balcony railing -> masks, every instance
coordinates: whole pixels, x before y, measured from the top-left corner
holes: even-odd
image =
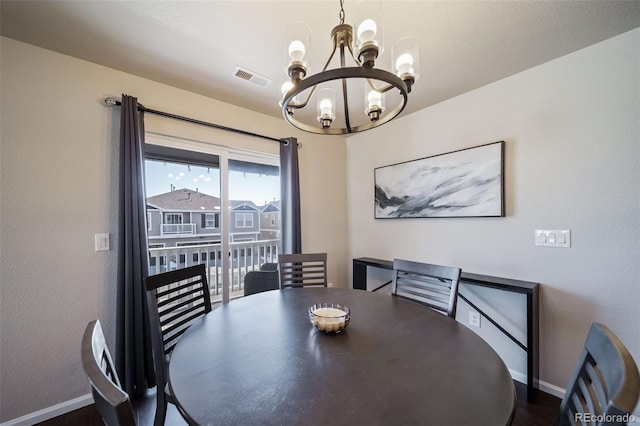
[[[162,224],[162,232],[161,230],[162,235],[195,235],[195,223],[185,223],[183,224]]]
[[[209,244],[175,247],[153,248],[149,249],[150,257],[150,274],[155,274],[186,267],[202,263],[207,265],[207,275],[212,302],[217,302],[221,300],[222,292],[222,255],[221,244]],[[244,289],[244,277],[247,272],[254,270],[258,270],[261,264],[269,262],[277,262],[277,258],[280,251],[280,240],[260,240],[247,242],[230,242],[230,268],[229,273],[231,298],[242,296]]]

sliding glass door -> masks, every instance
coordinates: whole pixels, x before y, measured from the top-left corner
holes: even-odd
[[[225,302],[243,295],[245,273],[259,269],[261,264],[276,261],[280,246],[280,192],[278,160],[276,156],[246,152],[184,140],[147,135],[146,163],[147,223],[150,258],[150,273],[154,274],[202,263],[207,265],[212,302]]]

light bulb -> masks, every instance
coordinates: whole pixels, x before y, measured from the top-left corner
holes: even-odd
[[[382,94],[374,90],[371,90],[368,95],[368,104],[369,110],[370,110],[376,107],[380,108],[382,103]]]
[[[293,86],[293,83],[289,81],[287,81],[283,83],[281,87],[281,91],[283,96],[290,91]]]
[[[305,46],[300,40],[295,40],[290,43],[288,50],[289,55],[292,61],[302,61],[306,52],[305,51]]]
[[[369,19],[364,19],[358,27],[358,38],[361,43],[369,42],[373,41],[376,35],[377,31],[377,25],[373,20]]]
[[[396,61],[395,65],[399,75],[408,74],[413,74],[413,68],[412,70],[413,62],[413,58],[409,53],[404,53],[399,56]]]
[[[319,105],[322,117],[330,117],[332,114],[332,104],[331,100],[327,99],[322,99]]]

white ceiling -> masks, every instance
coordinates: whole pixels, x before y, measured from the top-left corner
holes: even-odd
[[[330,54],[330,30],[338,24],[339,1],[57,1],[23,1],[1,0],[1,35],[171,85],[267,114],[280,117],[280,84],[286,79],[283,24],[295,21],[306,21],[312,30],[311,74],[319,72]],[[640,1],[388,1],[383,1],[385,50],[377,63],[388,68],[391,47],[395,40],[406,35],[415,35],[420,41],[420,77],[410,95],[405,114],[421,109],[630,30],[640,26]],[[274,81],[262,88],[233,76],[237,65]],[[356,1],[345,0],[346,23],[350,23],[354,13]],[[146,105],[153,108],[170,110],[170,106]]]

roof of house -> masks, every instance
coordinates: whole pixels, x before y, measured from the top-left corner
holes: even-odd
[[[146,198],[149,206],[165,210],[194,211],[220,211],[220,199],[216,197],[186,188],[183,188]]]
[[[281,211],[280,210],[280,202],[279,200],[275,202],[271,202],[260,208],[264,213],[277,212]]]
[[[252,201],[246,200],[230,200],[230,203],[231,209],[236,210],[259,210],[259,209]]]

